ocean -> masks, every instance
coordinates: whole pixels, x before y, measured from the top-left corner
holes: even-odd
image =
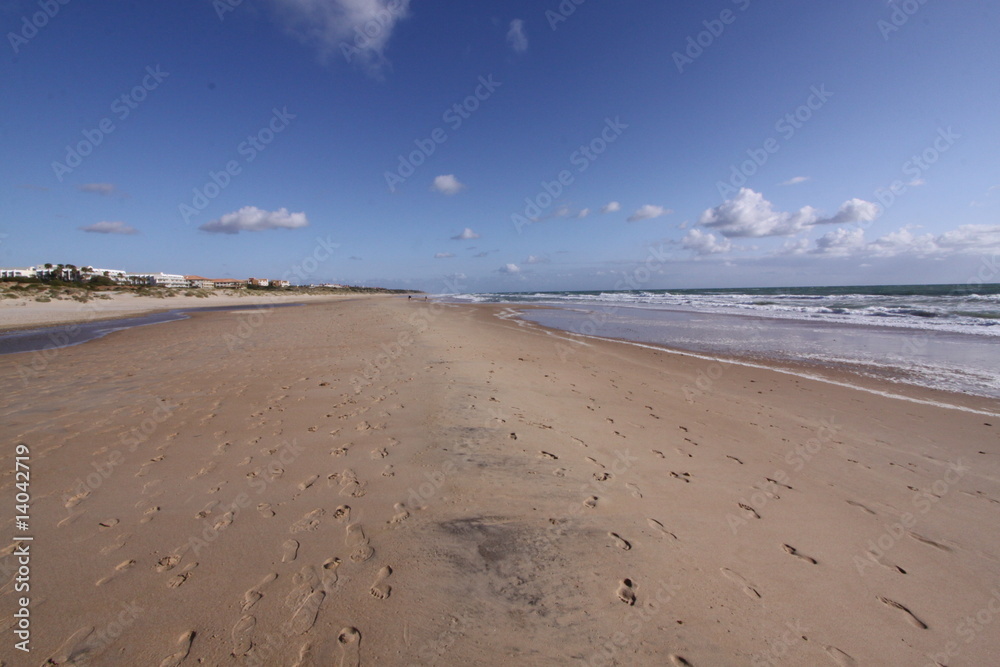
[[[1000,284],[978,285],[922,285],[561,292],[458,294],[445,297],[452,302],[530,304],[550,308],[525,310],[523,318],[543,325],[580,334],[654,344],[701,354],[748,358],[766,363],[777,361],[837,368],[902,383],[1000,399]]]

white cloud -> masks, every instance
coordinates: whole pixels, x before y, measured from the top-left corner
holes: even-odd
[[[864,230],[859,228],[850,229],[838,228],[825,234],[817,239],[815,253],[841,256],[853,254],[864,247]]]
[[[503,266],[499,269],[499,272],[505,274],[512,275],[520,273],[521,269],[517,265],[512,263],[508,263]]]
[[[658,218],[673,212],[672,210],[665,209],[664,207],[653,205],[644,205],[627,218],[627,222],[636,222]]]
[[[478,239],[482,237],[470,228],[467,227],[459,234],[450,238],[453,240],[459,240],[461,241]]]
[[[779,184],[783,186],[797,185],[810,180],[810,177],[804,176],[796,176]]]
[[[707,255],[727,252],[732,249],[732,244],[729,239],[723,238],[717,239],[714,234],[702,231],[698,229],[691,229],[682,240],[682,247],[689,250],[693,250],[697,255]]]
[[[783,212],[775,211],[772,204],[759,193],[743,187],[735,197],[714,208],[704,211],[698,222],[703,226],[718,231],[725,237],[739,237],[792,236],[819,224],[846,224],[872,221],[877,217],[879,209],[876,204],[855,198],[844,203],[833,217],[823,219],[816,208],[806,206],[795,212]]]
[[[817,220],[815,224],[849,224],[861,222],[872,222],[879,216],[879,208],[878,204],[855,198],[842,204],[837,214],[830,218]]]
[[[90,183],[77,186],[77,189],[82,192],[98,194],[105,196],[110,196],[118,192],[116,185],[109,183]]]
[[[524,53],[528,48],[528,39],[524,27],[524,21],[520,19],[515,19],[511,21],[509,30],[507,34],[507,42],[516,53]]]
[[[607,204],[601,208],[601,213],[604,214],[616,212],[620,211],[621,207],[620,203],[616,201],[612,201]]]
[[[435,178],[432,187],[432,189],[448,196],[452,196],[462,191],[466,186],[458,181],[454,175],[440,175]]]
[[[591,212],[589,208],[586,208],[579,211],[576,216],[578,219],[582,219],[588,217],[590,213]]]
[[[105,234],[120,234],[129,235],[138,233],[136,229],[126,223],[119,221],[101,221],[88,226],[81,227],[80,229],[86,232]]]
[[[410,0],[269,0],[281,12],[290,31],[304,42],[313,44],[318,48],[321,58],[326,59],[336,51],[350,63],[359,63],[371,73],[377,75],[387,62],[384,55],[393,32],[398,22],[408,17]]]
[[[548,263],[550,260],[544,257],[530,255],[525,259],[524,263],[530,265],[535,264]]]
[[[1000,252],[1000,225],[974,225],[970,224],[936,235],[930,233],[916,234],[912,231],[917,227],[907,226],[869,242],[864,241],[864,230],[840,228],[825,234],[816,241],[816,248],[809,252],[821,255],[871,257],[894,257],[902,255],[920,257],[951,257],[966,254],[983,254],[989,252]]]
[[[273,229],[295,229],[305,227],[309,224],[304,212],[290,213],[285,207],[275,211],[265,211],[253,206],[248,206],[224,215],[218,219],[201,225],[199,229],[213,233],[236,234],[242,231],[259,231]]]
[[[455,257],[454,253],[446,252],[435,253],[434,258],[438,259],[451,258]]]

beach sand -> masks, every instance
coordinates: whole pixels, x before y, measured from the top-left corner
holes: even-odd
[[[131,293],[97,293],[109,298],[93,298],[86,302],[77,301],[71,298],[41,302],[32,298],[0,299],[0,331],[86,322],[127,317],[146,313],[185,308],[268,305],[299,302],[308,303],[346,298],[357,295],[305,294],[299,293],[238,290],[209,292],[210,296],[204,297],[178,295],[171,297],[142,296]]]
[[[968,412],[920,404],[790,375],[611,342],[588,341],[517,321],[501,306],[453,306],[391,298],[354,299],[258,313],[214,313],[121,332],[32,361],[31,353],[0,357],[5,544],[14,534],[31,534],[30,593],[16,593],[14,544],[2,551],[4,628],[0,654],[7,665],[693,665],[985,665],[1000,653],[1000,513],[1000,419],[997,401],[962,398]],[[23,533],[14,526],[14,444],[30,448],[30,529]],[[17,598],[30,595],[31,654],[14,650]],[[949,402],[951,396],[926,391],[922,398]]]

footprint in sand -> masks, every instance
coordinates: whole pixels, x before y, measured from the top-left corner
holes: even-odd
[[[121,521],[116,518],[110,518],[102,521],[98,523],[99,530],[103,531],[104,530],[109,529],[117,525]]]
[[[824,646],[824,650],[834,663],[841,667],[856,667],[857,663],[853,657],[837,648],[833,646]]]
[[[363,527],[358,523],[347,525],[345,540],[346,545],[353,548],[350,558],[353,562],[360,563],[369,560],[374,554],[374,549],[369,545],[369,541],[364,532]]]
[[[241,610],[244,614],[250,610],[263,596],[262,590],[273,581],[277,579],[277,573],[269,573],[255,586],[245,592],[243,600],[241,603]]]
[[[686,472],[682,473],[677,473],[673,471],[669,472],[670,477],[677,479],[686,483],[690,483],[690,474]]]
[[[782,548],[785,552],[809,563],[813,564],[817,564],[817,560],[813,558],[800,553],[799,553],[797,549],[787,544],[782,544]]]
[[[539,452],[539,457],[549,460],[558,460],[558,456],[549,452],[543,450]]]
[[[616,592],[618,599],[632,607],[636,602],[636,596],[633,587],[634,585],[631,579],[626,578],[622,580]]]
[[[159,506],[154,506],[149,508],[145,511],[142,519],[140,519],[140,524],[148,523],[153,520],[155,516],[161,509]]]
[[[584,506],[590,509],[594,509],[597,505],[599,500],[597,496],[592,496],[583,501]]]
[[[376,460],[384,458],[388,456],[388,451],[384,448],[380,448],[371,451],[370,455],[373,460]]]
[[[296,661],[293,665],[293,667],[315,667],[315,661],[312,654],[312,643],[307,642],[301,646]]]
[[[612,474],[608,472],[603,472],[599,473],[594,473],[593,476],[596,481],[602,481],[600,482],[607,481],[612,479]]]
[[[348,627],[339,632],[338,641],[341,651],[341,658],[339,667],[360,667],[360,652],[361,634],[355,627]]]
[[[176,667],[182,663],[188,656],[190,651],[191,646],[196,635],[195,631],[188,631],[181,635],[177,641],[177,651],[161,661],[159,667]]]
[[[857,508],[866,513],[872,515],[876,515],[877,513],[866,506],[858,502],[850,500],[846,500],[846,503],[852,506]]]
[[[879,601],[888,606],[899,610],[903,612],[908,622],[915,627],[922,629],[928,629],[928,625],[917,617],[905,606],[898,602],[882,596],[875,596]]]
[[[384,477],[392,477],[396,474],[393,470],[393,466],[391,465],[386,465],[381,474]]]
[[[747,512],[757,519],[761,519],[761,517],[757,511],[753,507],[746,504],[740,502],[739,507]]]
[[[666,536],[668,536],[674,539],[678,539],[675,534],[667,530],[663,524],[657,520],[651,518],[647,518],[647,523],[650,527]]]
[[[210,473],[214,470],[216,466],[216,462],[211,462],[201,468],[198,472],[188,478],[192,480],[197,479],[206,475]]]
[[[260,503],[257,505],[257,509],[260,515],[264,518],[270,518],[276,515],[272,507],[269,503]]]
[[[691,663],[687,660],[681,656],[676,654],[669,654],[668,657],[670,663],[676,667],[690,667]]]
[[[614,542],[615,546],[623,550],[630,550],[632,547],[631,543],[623,538],[618,534],[614,532],[609,532],[608,534]]]
[[[135,565],[136,561],[130,559],[120,563],[115,567],[115,571],[111,574],[97,581],[95,585],[97,586],[101,586],[106,584],[113,580],[121,572],[129,569]]]
[[[391,575],[393,571],[391,567],[387,565],[379,570],[373,583],[370,590],[371,595],[376,598],[382,600],[386,599],[390,596],[391,588],[385,581]]]
[[[220,501],[211,501],[205,505],[204,508],[197,513],[194,518],[198,520],[205,518],[210,515],[215,508],[220,504]]]
[[[321,574],[321,583],[324,590],[328,595],[332,594],[339,579],[338,570],[341,563],[340,559],[336,557],[331,557],[324,562],[322,566],[323,571]]]
[[[640,500],[643,496],[638,486],[632,483],[626,483],[625,486],[626,488],[633,497]]]
[[[719,569],[725,577],[731,581],[743,587],[743,592],[749,597],[753,599],[758,599],[762,597],[754,586],[746,579],[741,575],[725,567]]]
[[[285,563],[296,560],[299,547],[299,542],[293,539],[290,539],[285,541],[282,547],[282,562]]]
[[[948,552],[953,551],[950,547],[911,531],[907,531],[907,535],[913,539],[919,542],[943,551]]]
[[[349,521],[350,517],[351,508],[347,505],[339,505],[335,510],[333,514],[334,519],[338,521]]]
[[[303,634],[313,627],[317,619],[322,603],[326,596],[325,590],[315,590],[306,597],[306,598],[293,614],[288,626],[290,631],[295,634]]]
[[[91,641],[91,636],[94,632],[95,627],[83,627],[72,634],[62,645],[43,665],[86,664],[93,656],[98,646],[97,642]]]
[[[103,555],[107,555],[124,547],[130,535],[122,535],[114,542],[100,549],[100,553]]]
[[[174,568],[181,560],[182,556],[178,554],[171,554],[160,559],[154,567],[155,571],[160,572],[165,572]]]
[[[233,522],[235,514],[231,511],[225,513],[214,525],[214,529],[218,531],[228,528]]]
[[[191,575],[191,571],[197,567],[199,563],[190,563],[179,573],[166,582],[169,588],[177,588],[183,585]]]
[[[387,522],[391,525],[399,525],[410,517],[410,513],[405,507],[403,503],[395,503],[394,508],[397,513]]]
[[[325,513],[325,509],[317,508],[308,513],[290,526],[290,532],[295,533],[316,530],[320,524],[321,518]]]
[[[298,485],[298,490],[303,491],[309,488],[319,479],[319,475],[312,475],[307,479],[302,482]]]
[[[254,630],[256,626],[256,617],[249,615],[243,615],[233,628],[231,633],[233,644],[233,648],[231,655],[238,658],[247,655],[251,649],[253,645],[252,639]]]

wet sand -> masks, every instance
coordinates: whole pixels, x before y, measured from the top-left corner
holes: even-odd
[[[253,313],[204,313],[185,320],[121,331],[31,364],[31,353],[2,357],[3,496],[8,499],[7,536],[31,534],[31,654],[14,650],[17,601],[14,544],[2,551],[4,631],[0,655],[10,665],[306,665],[411,664],[721,665],[988,664],[1000,650],[994,619],[1000,615],[1000,422],[998,401],[965,398],[968,412],[922,404],[761,369],[714,362],[621,343],[586,340],[527,324],[499,306],[450,306],[386,298],[359,299]],[[14,527],[15,442],[31,450],[30,530]],[[920,398],[948,403],[949,395],[926,390]]]

